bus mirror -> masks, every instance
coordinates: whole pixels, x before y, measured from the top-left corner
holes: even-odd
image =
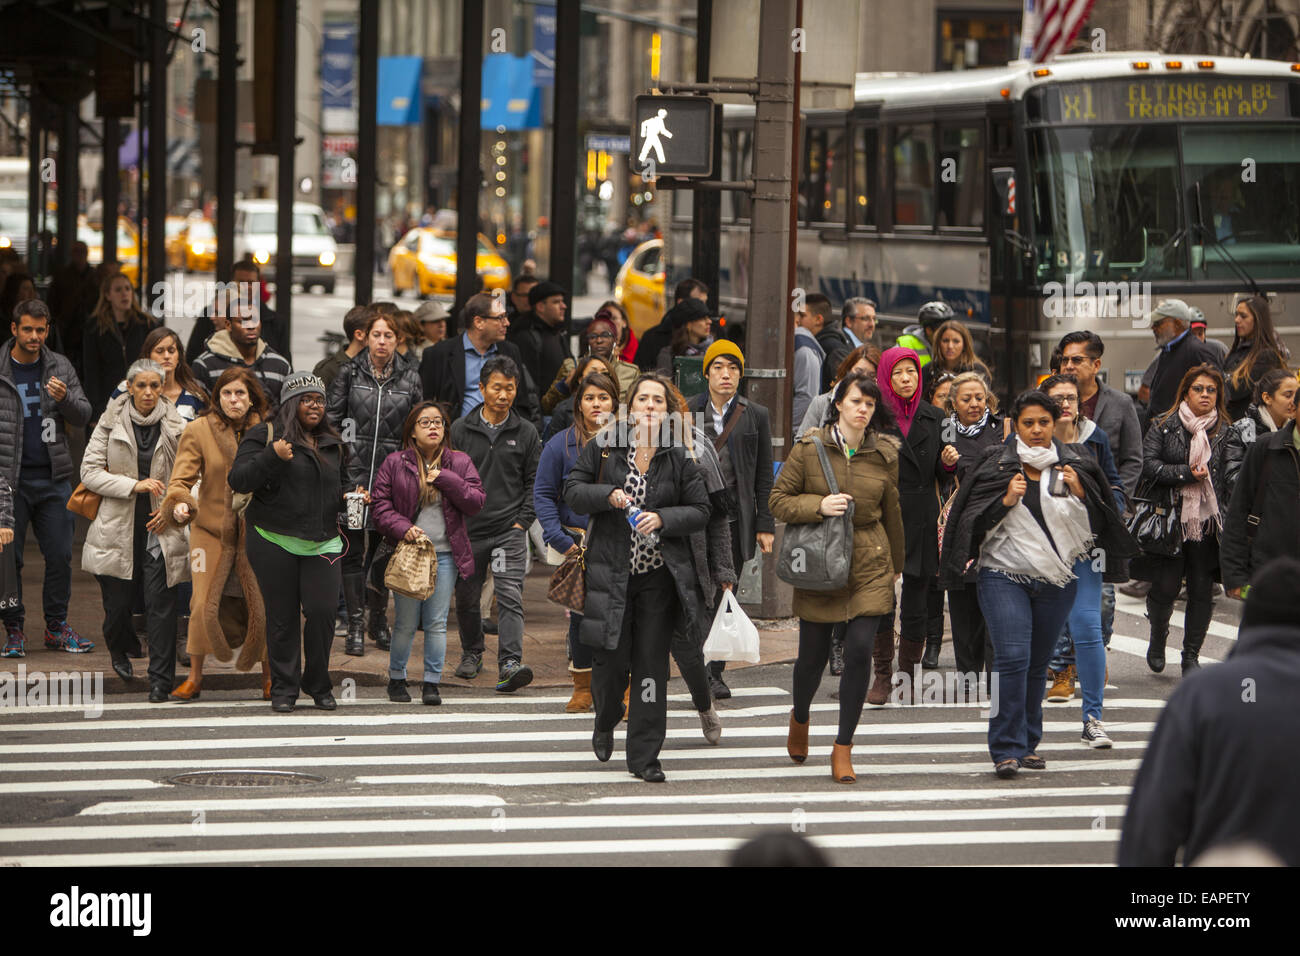
[[[994,167],[992,171],[993,183],[998,202],[998,211],[1003,217],[1011,218],[1016,215],[1016,206],[1015,167]]]

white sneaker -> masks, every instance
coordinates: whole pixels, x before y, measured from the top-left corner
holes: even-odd
[[[1094,749],[1107,749],[1112,747],[1113,742],[1107,734],[1101,721],[1095,718],[1089,718],[1084,727],[1081,738],[1082,742]]]
[[[711,706],[710,710],[699,712],[703,735],[708,743],[714,745],[718,744],[722,731],[722,725],[716,712]]]

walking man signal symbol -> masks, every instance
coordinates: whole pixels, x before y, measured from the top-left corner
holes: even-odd
[[[662,164],[666,162],[663,145],[660,140],[661,135],[670,139],[674,136],[666,127],[665,122],[668,110],[660,108],[656,115],[641,122],[640,133],[643,139],[643,144],[638,157],[638,162],[645,163],[651,148],[656,154],[658,163]]]

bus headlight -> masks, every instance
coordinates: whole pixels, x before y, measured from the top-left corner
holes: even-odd
[[[336,257],[334,251],[326,250],[319,254],[318,261],[321,266],[327,267],[331,266],[335,263]]]

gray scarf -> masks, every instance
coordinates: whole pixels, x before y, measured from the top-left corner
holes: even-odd
[[[132,401],[128,399],[126,406],[130,416],[130,420],[135,424],[144,427],[156,424],[165,416],[165,400],[160,399],[150,414],[146,416],[137,409]]]

